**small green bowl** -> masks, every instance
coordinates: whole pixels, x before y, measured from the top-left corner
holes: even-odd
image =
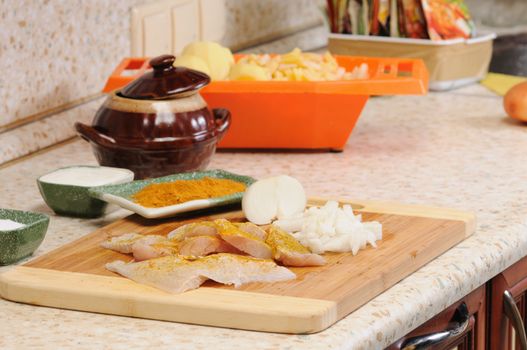
[[[0,265],[9,265],[31,255],[41,244],[46,234],[49,222],[49,217],[45,214],[16,210],[0,208],[0,219],[11,220],[27,225],[18,229],[3,231],[0,230]]]
[[[108,203],[90,196],[88,190],[96,186],[83,186],[45,182],[41,180],[48,173],[41,176],[36,180],[41,194],[47,205],[58,215],[85,218],[95,218],[103,215]],[[122,181],[109,183],[107,184],[117,184],[132,181],[134,177],[134,173],[127,169],[115,168],[123,172],[124,177]],[[73,166],[54,170],[53,172],[63,169],[74,168],[106,168],[97,166]]]

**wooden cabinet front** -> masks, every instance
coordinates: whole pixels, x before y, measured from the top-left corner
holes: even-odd
[[[518,350],[527,348],[525,333],[525,324],[527,317],[527,256],[492,279],[489,285],[488,292],[489,307],[488,348],[491,350]]]
[[[474,349],[481,350],[485,349],[486,311],[486,290],[485,286],[481,286],[462,299],[452,305],[404,337],[400,339],[387,348],[388,350],[411,349],[443,349],[448,350],[452,349],[461,350],[465,350]]]

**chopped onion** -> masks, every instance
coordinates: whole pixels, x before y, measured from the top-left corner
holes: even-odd
[[[364,249],[368,244],[376,248],[376,241],[382,239],[382,225],[378,222],[374,221],[370,222],[362,222],[362,215],[355,215],[350,205],[345,205],[341,208],[336,201],[328,201],[324,206],[308,208],[303,214],[282,218],[274,222],[273,224],[291,233],[301,243],[310,248],[312,252],[319,254],[327,251],[336,252],[347,252],[351,251],[353,255],[357,254],[360,249]]]

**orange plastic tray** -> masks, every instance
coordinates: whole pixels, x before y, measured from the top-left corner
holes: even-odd
[[[260,149],[264,148],[295,149],[324,149],[338,151],[342,150],[358,119],[369,95],[386,95],[425,94],[428,89],[428,73],[422,60],[399,58],[380,58],[341,56],[336,56],[339,65],[349,70],[363,63],[368,65],[370,78],[362,80],[307,82],[261,81],[216,81],[201,90],[201,94],[211,108],[228,108],[232,114],[232,125],[219,145],[220,148],[241,148]],[[109,78],[103,92],[109,92],[122,87],[149,69],[148,58],[126,58],[118,66]],[[242,56],[236,54],[236,59]]]

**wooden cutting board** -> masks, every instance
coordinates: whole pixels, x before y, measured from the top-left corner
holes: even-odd
[[[180,225],[191,221],[223,217],[233,220],[243,220],[241,211],[235,211],[167,220],[148,220],[135,215],[122,219],[23,265],[0,275],[0,295],[6,299],[36,305],[145,318],[252,330],[287,333],[315,333],[330,326],[472,234],[475,228],[475,215],[454,210],[376,202],[340,200],[352,204],[365,221],[377,220],[383,224],[383,238],[376,249],[369,247],[353,257],[351,253],[337,254],[325,254],[328,264],[321,267],[291,268],[298,276],[296,280],[276,283],[253,283],[237,289],[208,281],[198,289],[174,295],[132,281],[105,270],[104,265],[117,259],[132,260],[129,256],[101,248],[98,244],[109,237],[129,232],[165,234]],[[312,199],[309,204],[322,205],[326,200]]]

